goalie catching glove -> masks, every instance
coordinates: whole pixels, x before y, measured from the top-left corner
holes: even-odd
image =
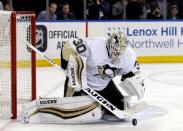
[[[145,90],[144,82],[144,78],[143,78],[138,74],[134,75],[133,77],[127,78],[119,84],[122,89],[124,89],[129,96],[138,96],[138,100],[141,100],[143,98]]]

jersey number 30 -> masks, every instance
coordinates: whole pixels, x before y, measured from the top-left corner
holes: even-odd
[[[83,43],[83,40],[81,39],[77,39],[79,40],[74,40],[73,43],[76,47],[77,52],[80,53],[85,52],[86,51],[86,47]]]

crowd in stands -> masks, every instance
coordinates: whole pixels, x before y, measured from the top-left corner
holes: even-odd
[[[38,10],[34,9],[36,13],[37,19],[37,20],[41,21],[58,20],[85,20],[83,19],[92,20],[125,20],[123,19],[130,20],[165,20],[167,19],[172,20],[183,19],[183,0],[129,0],[86,0],[86,8],[84,8],[85,4],[84,4],[83,0],[50,0],[49,7],[46,9],[38,12]],[[8,1],[9,0],[0,0],[0,10],[14,10],[12,6]]]
[[[88,4],[88,19],[99,19],[97,20],[104,19],[116,19],[121,20],[119,19],[136,20],[143,20],[150,19],[148,20],[169,19],[175,20],[178,19],[183,19],[183,9],[182,11],[183,4],[183,0],[167,0],[165,4],[165,0],[117,0],[116,2],[112,3],[110,1],[104,0],[90,0]]]
[[[41,21],[56,20],[75,20],[75,16],[74,13],[70,12],[70,7],[69,3],[65,2],[61,5],[61,7],[60,11],[56,12],[57,10],[57,3],[53,2],[51,3],[50,4],[48,10],[41,11],[38,15],[37,18],[37,20]]]

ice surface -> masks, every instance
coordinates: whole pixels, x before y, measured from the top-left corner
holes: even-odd
[[[17,121],[4,120],[0,120],[0,131],[43,131],[92,131],[152,131],[183,131],[183,64],[141,64],[143,74],[146,78],[145,85],[146,83],[146,93],[144,99],[147,103],[151,105],[151,109],[159,113],[157,114],[153,114],[157,117],[153,117],[139,120],[137,126],[133,127],[130,122],[124,122],[126,123],[118,122],[95,123],[89,124],[66,124],[62,125],[52,124],[31,124],[25,125],[16,120]],[[37,78],[38,96],[46,97],[61,96],[63,95],[63,89],[65,76],[56,69],[52,67],[48,68],[38,68],[37,73]],[[162,110],[162,114],[160,113]],[[114,80],[118,81],[117,79]]]

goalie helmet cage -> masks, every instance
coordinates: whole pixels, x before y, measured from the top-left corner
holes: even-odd
[[[36,55],[34,51],[31,51],[23,41],[23,39],[35,46],[36,37],[35,14],[32,12],[24,12],[0,11],[0,118],[9,118],[16,119],[17,117],[18,107],[19,103],[22,103],[36,99]]]

